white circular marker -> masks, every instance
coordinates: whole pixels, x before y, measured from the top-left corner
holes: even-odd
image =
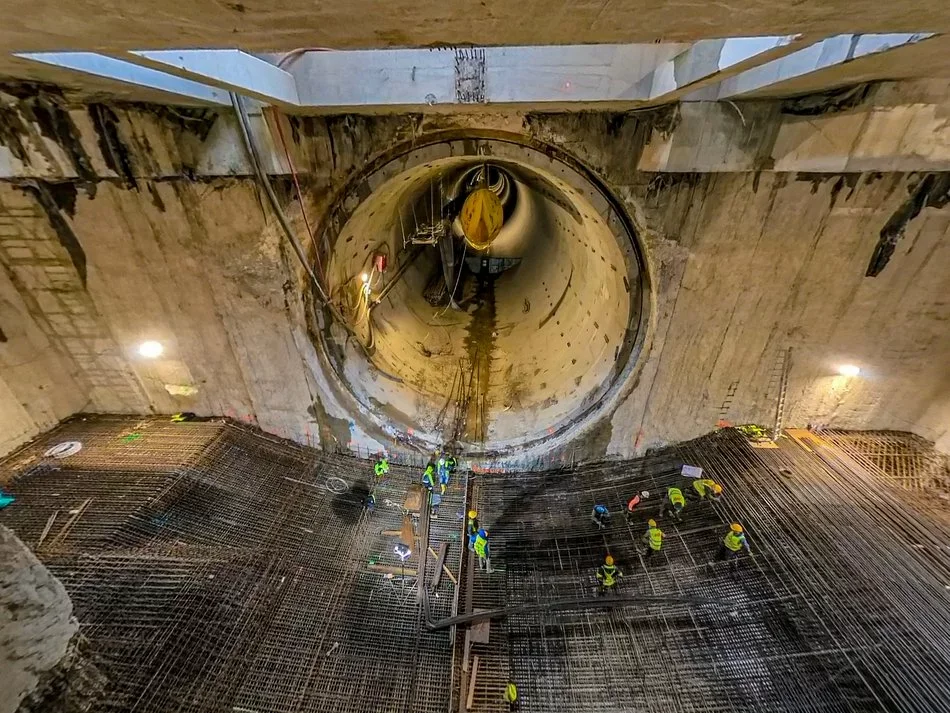
[[[143,342],[139,345],[138,350],[139,355],[146,358],[157,358],[163,353],[164,349],[162,344],[156,341],[150,341],[152,340]]]

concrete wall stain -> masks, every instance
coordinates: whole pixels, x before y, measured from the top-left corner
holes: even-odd
[[[121,178],[129,189],[138,190],[131,153],[122,141],[118,128],[118,118],[115,112],[108,106],[101,104],[91,104],[87,109],[96,130],[99,148],[107,166]]]
[[[78,238],[68,222],[63,215],[59,205],[45,182],[30,181],[19,186],[21,190],[33,196],[46,214],[50,224],[60,243],[67,252],[79,276],[84,289],[87,284],[87,260],[85,252]]]
[[[892,215],[880,232],[880,239],[873,253],[867,269],[866,276],[875,277],[885,268],[893,254],[909,223],[918,216],[924,207],[943,208],[950,202],[950,173],[927,173],[910,192],[909,196]]]

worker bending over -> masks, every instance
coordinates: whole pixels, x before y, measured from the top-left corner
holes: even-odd
[[[713,502],[717,502],[720,500],[723,490],[721,486],[711,479],[694,479],[692,482],[692,488],[698,500],[707,500]]]
[[[381,455],[375,463],[374,468],[375,475],[378,480],[382,480],[388,473],[390,468],[388,459],[385,455]]]
[[[599,529],[604,529],[609,524],[611,515],[606,505],[600,504],[596,504],[592,511],[591,518],[595,525],[597,525]]]
[[[738,523],[731,523],[730,530],[724,537],[716,557],[718,561],[734,559],[739,556],[741,550],[744,548],[747,553],[751,553],[749,545],[745,536],[743,527]]]
[[[422,478],[422,483],[427,490],[434,493],[436,486],[436,481],[435,464],[430,461],[426,466]]]
[[[664,501],[660,511],[660,518],[668,514],[671,516],[674,521],[679,522],[683,511],[685,507],[685,498],[681,489],[674,487],[670,487],[667,492],[667,496]]]
[[[474,545],[479,529],[477,511],[471,509],[468,513],[468,519],[466,525],[466,531],[469,549],[474,549]]]
[[[643,491],[634,495],[628,502],[625,511],[625,515],[628,522],[630,521],[637,508],[643,501],[649,497],[649,491]]]
[[[622,573],[615,564],[613,556],[607,555],[604,564],[600,566],[596,575],[600,585],[600,593],[602,594],[610,591],[617,583],[618,579],[623,577]]]
[[[663,538],[663,532],[657,527],[657,523],[653,518],[648,521],[648,529],[641,539],[646,546],[644,557],[648,559],[661,550]]]
[[[489,532],[483,528],[478,530],[473,546],[474,551],[478,557],[479,569],[484,569],[487,573],[491,574],[490,557],[490,548],[488,540]]]
[[[507,703],[509,712],[518,711],[518,693],[516,685],[510,681],[506,686],[504,697],[505,702]]]

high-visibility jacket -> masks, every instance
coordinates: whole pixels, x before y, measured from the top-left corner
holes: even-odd
[[[377,477],[381,477],[388,473],[389,469],[389,464],[387,459],[381,459],[376,462],[374,467],[375,473]]]
[[[746,541],[744,533],[736,533],[730,530],[723,539],[724,546],[731,551],[736,552],[746,545]]]
[[[701,498],[705,498],[707,491],[712,491],[717,483],[710,479],[696,479],[692,481],[693,487],[699,496]]]
[[[488,556],[489,549],[488,548],[488,540],[480,534],[476,536],[474,543],[474,550],[479,557],[484,558]]]
[[[662,531],[656,527],[650,527],[647,531],[647,539],[650,549],[657,551],[661,549],[663,537]]]
[[[604,564],[600,568],[597,574],[597,578],[602,582],[605,587],[612,587],[616,582],[618,571],[616,565],[608,565]]]
[[[670,502],[674,505],[685,506],[685,500],[684,496],[682,492],[679,488],[672,487],[668,489],[668,495]]]
[[[435,475],[433,466],[430,463],[426,468],[423,475],[422,481],[424,485],[430,489],[434,489],[435,485]]]
[[[513,683],[509,683],[506,685],[505,696],[505,701],[509,703],[516,703],[518,695],[516,685]]]
[[[467,534],[470,536],[477,534],[479,529],[478,518],[469,518],[467,522]]]

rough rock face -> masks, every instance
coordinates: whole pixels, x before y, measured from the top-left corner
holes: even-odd
[[[70,650],[70,643],[78,633],[78,623],[72,616],[72,604],[63,586],[22,542],[7,528],[0,526],[0,679],[4,683],[0,688],[0,713],[14,713],[25,698],[35,691],[64,660]]]

